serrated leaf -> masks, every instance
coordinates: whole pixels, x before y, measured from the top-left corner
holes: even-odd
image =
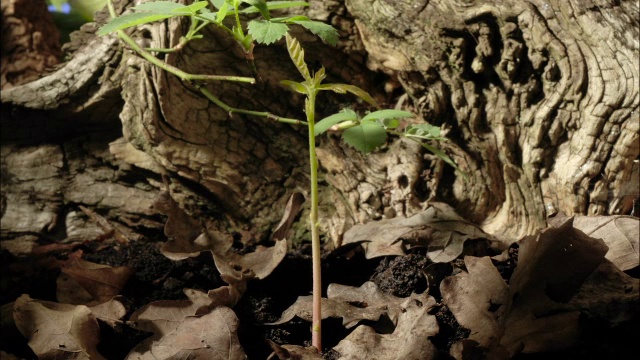
[[[242,2],[249,4],[253,7],[255,7],[261,14],[263,16],[265,20],[270,20],[271,18],[267,4],[265,0],[242,0]]]
[[[333,91],[337,93],[344,94],[348,92],[353,94],[359,97],[367,102],[372,105],[376,107],[378,106],[375,100],[365,91],[357,86],[345,84],[325,84],[318,86],[318,90],[329,90]]]
[[[145,12],[138,13],[132,13],[113,18],[98,30],[97,35],[104,35],[119,30],[142,24],[148,23],[181,15],[179,14],[157,14]]]
[[[309,71],[304,59],[304,51],[302,47],[298,41],[287,33],[286,38],[287,47],[290,57],[300,73],[306,81],[311,81],[312,79]]]
[[[280,84],[290,87],[293,90],[299,93],[304,94],[306,95],[308,92],[306,87],[302,84],[298,82],[287,80],[284,80],[280,81]]]
[[[367,114],[362,120],[364,121],[369,120],[379,120],[397,118],[403,118],[415,116],[412,113],[405,111],[390,109],[385,109],[377,111]]]
[[[325,132],[330,128],[335,125],[341,122],[351,120],[357,120],[357,115],[354,111],[349,109],[346,109],[341,112],[334,114],[323,119],[319,121],[315,124],[314,130],[315,136],[317,136]]]
[[[274,23],[269,21],[263,20],[253,20],[248,23],[248,32],[258,43],[265,44],[270,44],[275,42],[281,39],[288,31],[287,25],[280,23]]]
[[[186,9],[185,5],[169,1],[157,1],[155,2],[147,2],[134,7],[132,9],[143,11],[155,13],[166,13],[181,9]]]
[[[302,7],[309,6],[309,3],[302,1],[271,1],[266,3],[269,10],[275,10],[288,8],[295,7]],[[239,11],[241,13],[255,13],[260,11],[256,7],[252,6]]]
[[[339,36],[338,31],[330,25],[322,22],[309,20],[304,21],[296,20],[292,22],[302,26],[321,38],[324,41],[328,43],[333,46],[336,46]]]
[[[343,134],[343,140],[350,145],[362,152],[367,153],[372,151],[386,142],[387,136],[385,129],[377,123],[367,122],[345,130]]]

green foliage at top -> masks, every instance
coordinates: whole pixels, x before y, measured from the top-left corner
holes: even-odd
[[[196,2],[190,5],[183,5],[167,1],[159,1],[157,2],[150,2],[142,4],[133,9],[142,11],[127,14],[114,18],[98,30],[97,35],[104,35],[119,30],[125,29],[134,26],[179,16],[192,16],[207,7],[208,2],[204,1]]]
[[[322,22],[309,20],[293,20],[292,23],[300,25],[319,37],[324,41],[333,46],[337,45],[338,38],[338,34],[337,30],[330,25]]]
[[[304,51],[299,42],[292,37],[286,34],[286,38],[287,48],[291,59],[298,70],[301,74],[305,81],[311,81],[311,76],[306,63],[304,59]]]
[[[284,37],[288,31],[288,27],[286,24],[273,22],[266,20],[253,20],[248,23],[248,33],[259,43],[268,45],[277,41]]]
[[[225,29],[240,43],[247,52],[251,51],[253,41],[262,44],[271,44],[282,39],[289,29],[289,25],[296,24],[302,26],[318,36],[324,41],[332,45],[336,45],[338,38],[338,31],[331,26],[318,21],[314,21],[305,16],[295,16],[276,18],[271,17],[270,11],[294,7],[308,6],[307,2],[299,1],[234,0],[210,0],[194,2],[190,5],[183,5],[170,1],[162,1],[148,2],[135,7],[136,12],[123,15],[113,19],[98,31],[98,35],[104,35],[116,31],[143,24],[180,16],[189,16],[192,20],[193,29],[186,38],[190,40],[197,37],[196,33],[202,28],[197,21],[204,21],[203,26],[212,23]],[[247,35],[245,35],[238,16],[243,13],[261,13],[262,19],[251,20],[247,25]],[[227,17],[235,14],[236,24],[232,30],[222,23]],[[207,7],[210,2],[217,11],[212,13]],[[247,3],[247,7],[240,6]]]

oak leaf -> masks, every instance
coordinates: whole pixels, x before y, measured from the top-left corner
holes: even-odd
[[[39,359],[87,359],[100,360],[105,358],[98,353],[96,347],[99,342],[99,327],[95,317],[86,305],[72,305],[34,299],[25,294],[18,298],[14,303],[13,314],[16,326],[19,330],[28,340],[29,345]]]

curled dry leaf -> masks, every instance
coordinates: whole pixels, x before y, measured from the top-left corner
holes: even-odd
[[[98,352],[96,347],[99,342],[99,327],[95,317],[87,306],[81,305],[72,305],[32,299],[27,295],[23,295],[14,302],[13,315],[17,328],[28,340],[29,345],[39,359],[91,359],[96,360],[105,359]]]
[[[134,272],[134,269],[124,266],[113,267],[99,264],[80,259],[72,259],[61,268],[62,273],[58,279],[57,284],[57,299],[61,302],[74,304],[95,305],[111,300],[114,296],[118,295],[128,280]]]
[[[291,228],[294,222],[296,217],[299,213],[305,200],[303,195],[298,192],[294,192],[290,197],[286,206],[285,211],[282,218],[280,222],[274,231],[271,238],[275,240],[281,240],[287,238],[287,234]]]
[[[408,218],[395,218],[355,225],[344,234],[343,245],[358,242],[362,244],[368,259],[380,256],[399,255],[405,255],[404,248],[408,242],[412,246],[426,246],[428,250],[428,257],[435,262],[448,262],[453,260],[463,253],[465,240],[474,239],[487,239],[497,247],[504,247],[477,226],[461,218],[447,204],[433,203],[424,211]]]
[[[213,309],[219,306],[234,307],[239,301],[247,289],[247,279],[243,278],[239,279],[232,278],[228,276],[222,275],[222,280],[228,283],[228,286],[223,286],[213,290],[210,290],[206,293],[193,289],[183,289],[186,295],[196,308],[195,315],[199,315],[210,312]]]
[[[197,256],[203,251],[207,250],[206,238],[203,237],[203,227],[179,207],[168,191],[162,191],[154,204],[154,208],[168,217],[167,221],[164,228],[164,232],[169,240],[161,248],[162,253],[171,260],[183,260],[187,258]]]
[[[403,303],[407,300],[384,293],[372,282],[365,282],[360,288],[336,284],[330,284],[327,290],[327,298],[322,299],[322,319],[330,317],[343,318],[343,324],[347,329],[355,326],[362,320],[378,321],[382,315],[387,315],[391,321],[395,324],[403,309]],[[297,316],[308,321],[312,321],[312,296],[299,296],[295,303],[283,312],[279,320],[268,325],[276,325],[285,323]]]
[[[237,336],[239,322],[234,312],[226,307],[217,307],[211,312],[199,317],[189,316],[183,318],[178,322],[173,330],[168,332],[156,341],[150,343],[144,342],[135,347],[128,355],[126,359],[147,360],[167,359],[222,360],[245,360],[246,356]]]
[[[228,241],[211,241],[211,250],[216,266],[220,274],[234,278],[251,277],[258,279],[264,279],[279,265],[286,255],[287,251],[287,240],[275,240],[275,245],[270,247],[261,246],[257,246],[254,252],[248,253],[241,255],[232,249],[232,242]],[[224,239],[220,237],[217,239]]]
[[[638,281],[623,273],[604,258],[607,248],[602,240],[592,238],[572,226],[572,219],[558,228],[550,228],[535,236],[527,237],[520,241],[518,265],[510,280],[508,289],[498,279],[496,270],[491,267],[489,260],[466,258],[468,273],[463,273],[443,280],[440,289],[444,300],[460,323],[471,330],[471,339],[478,341],[480,346],[488,348],[491,354],[497,358],[512,356],[519,352],[531,353],[558,350],[572,345],[578,338],[580,329],[578,319],[582,310],[594,317],[614,322],[630,319],[638,311]],[[606,304],[616,304],[616,309],[607,309]],[[618,317],[611,316],[614,311]]]
[[[436,358],[437,350],[428,338],[435,335],[439,332],[439,327],[435,316],[429,314],[428,312],[436,303],[434,298],[426,295],[419,295],[413,294],[410,298],[404,299],[394,332],[390,334],[379,334],[370,326],[360,325],[334,348],[341,355],[340,359],[358,360],[379,359],[392,359],[419,360]]]
[[[270,247],[257,246],[255,252],[247,253],[242,255],[233,250],[233,236],[216,231],[207,231],[180,208],[167,191],[164,191],[154,206],[169,217],[165,226],[165,234],[169,239],[161,248],[162,253],[171,260],[180,260],[199,255],[202,251],[211,251],[218,271],[223,275],[233,278],[247,278],[254,277],[261,280],[270,274],[286,255],[287,247],[286,239],[276,240],[275,245]]]

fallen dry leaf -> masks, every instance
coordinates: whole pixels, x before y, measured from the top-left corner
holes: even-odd
[[[61,269],[62,273],[57,282],[57,298],[60,302],[73,304],[96,305],[111,300],[114,296],[119,295],[121,290],[135,270],[125,266],[110,267],[112,266],[93,263],[82,259],[72,259],[65,264]]]
[[[163,244],[161,250],[164,255],[172,260],[183,260],[187,258],[197,256],[203,251],[208,250],[208,245],[204,243],[207,239],[203,236],[203,226],[194,220],[185,212],[179,206],[171,196],[169,191],[162,191],[154,204],[154,208],[168,217],[167,221],[164,228],[164,232],[169,240]]]
[[[440,288],[444,300],[460,324],[471,330],[470,339],[478,341],[480,346],[489,349],[489,355],[498,358],[510,357],[520,352],[529,353],[553,351],[569,347],[578,339],[580,330],[578,321],[581,311],[597,318],[608,320],[611,324],[631,318],[638,311],[638,281],[623,273],[604,258],[607,248],[602,240],[592,238],[573,227],[571,219],[558,228],[550,228],[535,236],[526,237],[520,241],[518,264],[506,289],[488,259],[484,260],[465,258],[469,272],[444,279]],[[607,308],[607,304],[617,304],[612,308]]]
[[[324,358],[322,356],[315,347],[305,347],[297,345],[279,345],[274,342],[268,339],[267,341],[274,352],[266,359],[271,360],[277,359],[282,360],[321,360]]]
[[[628,270],[638,266],[640,263],[639,251],[640,231],[640,222],[638,218],[629,216],[621,216],[575,216],[573,226],[581,230],[586,234],[594,238],[601,238],[609,248],[605,257],[617,266],[622,270]]]
[[[154,334],[135,347],[141,349],[146,349],[170,333],[174,332],[186,318],[207,314],[219,307],[234,307],[246,289],[246,279],[234,279],[223,276],[223,280],[230,284],[207,292],[191,289],[183,290],[190,300],[161,300],[152,302],[135,311],[130,317],[127,323],[132,327],[136,329],[153,333]]]
[[[274,246],[268,247],[258,245],[254,252],[239,254],[233,248],[233,237],[229,234],[224,234],[218,231],[210,231],[206,230],[181,209],[166,190],[161,195],[155,205],[157,209],[167,215],[168,219],[165,228],[165,234],[170,239],[161,247],[161,252],[171,260],[181,260],[199,255],[202,251],[211,251],[217,268],[220,274],[233,278],[251,278],[262,279],[270,274],[286,255],[287,249],[286,239],[276,240]]]
[[[415,360],[432,359],[437,355],[437,350],[428,337],[436,335],[439,331],[439,327],[435,316],[427,313],[436,303],[434,298],[426,295],[413,294],[402,303],[396,327],[392,334],[379,334],[370,326],[360,325],[334,348],[341,355],[340,359],[358,360],[381,359],[392,359]]]
[[[214,290],[210,290],[206,293],[193,289],[183,289],[186,295],[196,308],[195,315],[201,315],[209,312],[213,309],[219,306],[234,307],[239,301],[247,289],[247,279],[243,278],[239,279],[231,278],[222,274],[221,279],[230,285],[220,287]]]
[[[295,220],[296,216],[298,215],[305,200],[303,195],[298,192],[294,192],[290,197],[288,201],[282,218],[279,224],[278,224],[271,237],[274,240],[281,240],[287,238],[287,234]]]
[[[146,341],[138,345],[128,354],[127,359],[146,360],[171,359],[216,360],[245,360],[246,356],[237,336],[239,322],[234,312],[226,307],[217,307],[211,312],[200,317],[188,316],[181,319],[173,330],[168,332],[158,339],[150,343]]]
[[[246,277],[260,279],[266,278],[280,263],[286,255],[288,246],[286,239],[276,240],[274,246],[268,247],[257,245],[255,251],[241,255],[232,249],[232,242],[223,240],[225,237],[219,236],[210,242],[213,256],[216,267],[221,274],[233,278],[241,278]]]
[[[463,253],[465,240],[474,239],[484,239],[492,241],[495,245],[499,245],[491,236],[485,233],[477,226],[461,218],[447,204],[433,203],[424,211],[408,218],[399,218],[388,219],[355,225],[344,234],[343,245],[354,243],[361,243],[368,259],[380,256],[404,255],[407,243],[414,246],[426,246],[428,250],[428,257],[435,262],[448,262],[453,260]]]
[[[32,299],[27,295],[23,295],[14,302],[13,315],[15,323],[20,332],[28,339],[29,345],[39,359],[105,359],[97,351],[96,347],[99,342],[99,327],[95,317],[87,306],[81,305],[72,305]]]
[[[489,348],[496,345],[499,340],[501,326],[500,322],[507,302],[508,286],[492,263],[489,257],[478,258],[466,256],[464,262],[468,272],[463,272],[456,276],[447,277],[441,282],[440,289],[443,300],[455,316],[460,325],[470,330],[469,339],[476,341],[482,347]]]
[[[116,296],[110,300],[94,306],[89,306],[89,308],[93,314],[97,319],[102,321],[113,327],[121,323],[121,319],[125,316],[127,311],[126,308],[122,302],[122,297]]]
[[[382,315],[387,315],[391,321],[395,324],[402,310],[402,306],[406,299],[383,293],[373,282],[365,282],[360,288],[336,284],[329,284],[327,291],[328,298],[322,298],[322,319],[330,317],[343,318],[343,325],[347,328],[355,327],[361,320],[378,321]],[[276,325],[285,323],[297,316],[308,321],[312,321],[312,296],[299,296],[295,303],[283,312],[279,320],[268,325]]]

